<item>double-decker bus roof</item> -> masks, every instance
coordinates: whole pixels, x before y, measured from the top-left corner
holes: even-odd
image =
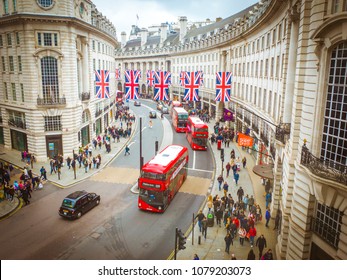
[[[179,101],[172,101],[172,106],[177,107],[178,106],[182,106],[182,103]]]
[[[176,145],[172,145],[168,146],[143,166],[142,170],[145,172],[160,173],[165,173],[170,165],[171,162],[176,159],[179,154],[186,148],[182,146]]]
[[[203,125],[207,126],[199,117],[195,116],[190,116],[189,118],[194,125],[199,125],[199,126]]]
[[[188,112],[182,107],[174,107],[173,110],[174,110],[179,114],[185,113],[188,114]]]

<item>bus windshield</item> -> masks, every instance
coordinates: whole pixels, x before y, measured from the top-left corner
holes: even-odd
[[[193,143],[195,143],[196,145],[203,146],[207,146],[207,138],[194,138],[192,139]]]
[[[208,134],[208,128],[194,128],[195,132],[207,132]]]
[[[177,126],[181,128],[185,128],[187,124],[187,121],[178,121],[177,124]]]
[[[178,114],[178,119],[183,120],[187,120],[188,118],[188,114]]]
[[[161,205],[163,202],[163,192],[148,190],[140,188],[139,193],[140,198],[145,202],[148,204],[153,205]]]

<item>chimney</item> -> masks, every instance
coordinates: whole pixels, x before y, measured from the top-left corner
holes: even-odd
[[[161,26],[160,41],[161,46],[167,38],[167,25],[166,23],[162,23]]]
[[[217,17],[216,20],[216,22],[219,22],[223,19],[221,17]]]
[[[185,36],[186,36],[187,32],[187,17],[185,16],[181,16],[180,18],[179,16],[180,32],[180,41],[182,44]]]
[[[126,32],[122,31],[124,32],[121,32],[121,47],[123,48],[126,44]]]
[[[141,31],[141,46],[143,46],[147,43],[148,31],[146,28],[142,28]]]

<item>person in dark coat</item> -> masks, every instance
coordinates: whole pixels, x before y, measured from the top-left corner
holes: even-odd
[[[233,239],[230,233],[228,231],[224,239],[225,241],[225,253],[226,251],[229,255],[230,245],[233,244]]]
[[[221,226],[221,221],[223,217],[223,212],[221,208],[222,207],[218,207],[216,211],[216,218],[217,226],[218,224],[220,228]]]
[[[266,240],[263,234],[261,234],[261,236],[257,239],[256,244],[257,248],[258,246],[259,252],[259,259],[261,259],[263,251],[264,248],[267,247]]]
[[[251,248],[248,254],[247,259],[248,260],[255,260],[256,258],[255,254],[254,253],[253,248]]]

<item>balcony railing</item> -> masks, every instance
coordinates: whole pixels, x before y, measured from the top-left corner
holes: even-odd
[[[38,97],[37,100],[37,105],[42,106],[42,105],[44,106],[61,105],[66,105],[66,98],[64,97],[60,98],[56,98],[46,97],[42,98]]]
[[[291,126],[290,123],[280,123],[279,126],[276,127],[276,132],[275,136],[276,140],[277,140],[285,144],[288,139],[289,139],[290,131]]]
[[[19,128],[26,129],[26,125],[25,121],[13,119],[9,119],[8,121],[8,125],[11,126]]]
[[[257,133],[258,135],[259,133],[259,129],[256,123],[254,123],[253,121],[252,126],[253,131]]]
[[[89,101],[90,99],[90,93],[88,92],[82,92],[80,96],[80,99],[83,101]]]
[[[301,164],[310,170],[314,175],[343,184],[347,185],[347,165],[343,165],[329,160],[324,160],[316,157],[311,154],[305,144],[304,144],[302,148],[301,157]]]

